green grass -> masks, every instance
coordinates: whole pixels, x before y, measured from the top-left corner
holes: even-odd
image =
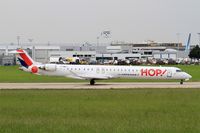
[[[68,133],[195,133],[200,132],[200,89],[133,89],[131,90],[0,90],[0,133]]]
[[[4,83],[6,82],[10,83],[11,82],[48,82],[89,82],[87,81],[86,81],[74,79],[62,77],[58,77],[40,76],[25,72],[18,70],[18,66],[11,66],[7,67],[3,66],[0,66],[0,82]],[[189,81],[200,81],[200,66],[198,65],[178,65],[174,66],[177,67],[181,68],[184,71],[192,75],[192,79]],[[145,80],[127,79],[113,79],[109,80],[102,81],[104,82],[145,82],[150,82],[154,81],[159,82],[161,81],[162,82],[166,80]]]
[[[20,67],[18,66],[0,66],[0,82],[3,83],[10,83],[15,82],[13,83],[17,82],[22,83],[34,82],[32,83],[43,82],[48,82],[46,83],[51,82],[83,82],[82,80],[78,80],[72,79],[70,78],[49,76],[37,75],[30,73],[22,71],[18,69]]]

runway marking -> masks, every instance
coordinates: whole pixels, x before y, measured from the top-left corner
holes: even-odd
[[[106,83],[101,82],[94,85],[90,85],[87,83],[0,83],[0,89],[118,89],[125,88],[123,89],[136,88],[199,88],[200,90],[200,82],[184,82],[183,86],[182,84],[181,86],[180,83],[176,82],[151,82],[127,83],[118,83],[104,82]]]

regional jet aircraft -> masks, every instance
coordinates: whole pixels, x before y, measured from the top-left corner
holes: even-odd
[[[27,53],[27,52],[21,49],[9,52],[17,55],[17,59],[18,59],[21,65],[21,69],[27,72],[31,72],[31,73],[40,75],[57,76],[61,76],[73,78],[77,79],[90,80],[90,85],[94,85],[95,84],[95,80],[101,80],[117,78],[124,78],[145,79],[175,79],[180,80],[180,84],[183,84],[184,79],[185,80],[189,80],[192,76],[176,67],[170,67],[142,66],[124,66],[102,65],[80,65],[52,64],[44,64],[33,61],[33,60]]]

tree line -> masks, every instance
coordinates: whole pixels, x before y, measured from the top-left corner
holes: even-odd
[[[199,45],[197,45],[190,51],[189,56],[191,59],[195,59],[199,60],[200,58],[200,49]]]

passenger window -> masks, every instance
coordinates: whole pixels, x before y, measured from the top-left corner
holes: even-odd
[[[100,73],[100,69],[98,67],[96,70],[97,73]]]

